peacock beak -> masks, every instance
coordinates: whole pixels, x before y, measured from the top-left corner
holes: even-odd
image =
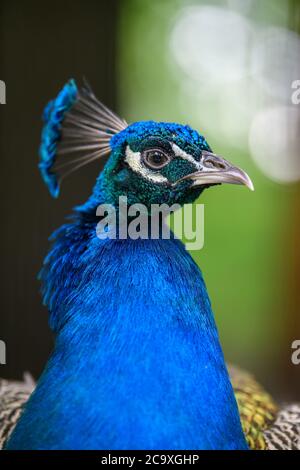
[[[201,170],[192,173],[185,176],[178,181],[177,182],[184,180],[193,180],[193,186],[197,187],[202,185],[219,184],[225,183],[232,184],[244,185],[253,191],[254,187],[252,182],[246,172],[239,168],[232,165],[232,164],[216,154],[206,151],[202,151]]]

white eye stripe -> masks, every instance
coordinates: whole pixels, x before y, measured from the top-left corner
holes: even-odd
[[[162,175],[156,172],[152,172],[151,169],[146,168],[142,163],[141,160],[141,153],[139,152],[133,152],[129,146],[126,147],[125,156],[125,160],[131,169],[135,172],[141,175],[145,178],[151,181],[162,183],[164,182],[168,182],[168,179]]]
[[[179,157],[188,161],[193,164],[197,169],[201,169],[202,168],[201,163],[196,161],[193,156],[187,153],[182,149],[174,143],[172,143],[172,148],[174,152],[175,156]]]
[[[141,175],[145,178],[151,181],[161,183],[168,182],[168,179],[159,173],[157,172],[153,172],[151,169],[147,168],[142,164],[141,153],[132,151],[128,144],[125,153],[125,160],[132,170],[137,173]],[[187,153],[182,149],[174,143],[172,143],[172,148],[176,157],[179,157],[188,161],[194,165],[197,170],[201,169],[202,167],[201,163],[196,161],[193,156]]]

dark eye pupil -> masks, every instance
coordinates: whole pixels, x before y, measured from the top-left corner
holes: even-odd
[[[153,152],[151,156],[151,160],[154,164],[158,164],[162,163],[162,162],[164,159],[165,158],[164,155],[158,152]]]
[[[163,152],[159,150],[146,150],[143,155],[144,159],[144,163],[149,167],[153,169],[159,169],[166,165],[169,161],[169,157]]]

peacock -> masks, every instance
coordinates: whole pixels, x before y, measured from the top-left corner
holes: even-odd
[[[39,166],[42,177],[52,196],[58,197],[64,177],[91,162],[108,156],[88,200],[74,208],[71,218],[51,236],[52,245],[39,275],[44,303],[49,309],[49,324],[55,336],[55,348],[37,384],[0,382],[0,444],[6,449],[111,449],[203,449],[207,450],[300,449],[300,406],[296,404],[279,407],[251,375],[232,366],[226,366],[209,298],[201,272],[181,241],[173,234],[168,238],[163,237],[165,214],[158,218],[158,237],[124,237],[122,232],[134,218],[116,218],[113,224],[99,225],[105,214],[99,215],[98,207],[111,207],[120,215],[120,198],[126,196],[129,205],[146,208],[143,220],[152,226],[154,216],[151,207],[163,204],[168,206],[194,203],[206,188],[224,183],[238,184],[253,189],[252,181],[245,172],[214,153],[203,136],[187,125],[143,120],[129,125],[100,102],[86,82],[80,88],[72,78],[45,108]]]

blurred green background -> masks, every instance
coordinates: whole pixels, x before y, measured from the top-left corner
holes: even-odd
[[[256,192],[252,193],[243,188],[227,186],[208,189],[198,201],[205,204],[205,242],[202,251],[191,253],[203,272],[211,298],[227,360],[241,365],[256,373],[267,386],[275,388],[283,395],[300,395],[300,369],[290,363],[291,341],[300,336],[300,306],[298,293],[300,277],[299,252],[299,182],[300,177],[299,110],[291,101],[291,82],[300,77],[299,57],[300,53],[298,30],[300,23],[299,2],[278,0],[248,1],[125,0],[122,4],[118,50],[119,101],[122,114],[130,121],[149,119],[187,123],[204,134],[213,150],[246,170],[254,182]]]

